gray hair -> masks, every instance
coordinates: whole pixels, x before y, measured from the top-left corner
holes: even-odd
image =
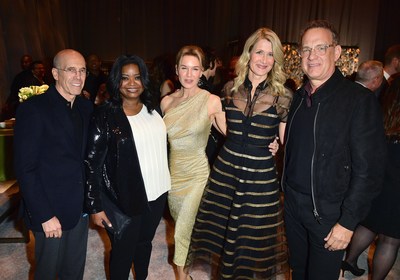
[[[369,60],[360,64],[357,71],[355,81],[361,82],[364,83],[371,81],[373,79],[378,76],[383,75],[383,64],[379,61],[373,60]]]

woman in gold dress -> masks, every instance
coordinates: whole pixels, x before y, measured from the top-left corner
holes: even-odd
[[[166,125],[170,150],[169,161],[172,185],[168,198],[168,202],[171,214],[175,222],[175,250],[173,262],[177,265],[178,279],[185,280],[191,277],[183,271],[187,255],[192,229],[198,208],[209,173],[209,166],[205,151],[212,123],[221,133],[225,133],[225,117],[219,97],[199,88],[198,82],[202,74],[204,55],[202,49],[196,46],[185,46],[178,52],[176,60],[176,71],[181,85],[180,89],[162,99],[161,108],[164,115],[164,121]]]

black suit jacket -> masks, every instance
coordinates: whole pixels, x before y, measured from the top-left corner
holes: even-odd
[[[383,80],[381,84],[378,89],[377,88],[374,92],[375,95],[378,99],[381,104],[382,104],[382,101],[384,94],[386,91],[388,87],[388,83],[386,79],[384,77]]]
[[[17,113],[14,134],[14,166],[23,200],[23,212],[27,226],[34,231],[42,231],[41,224],[55,216],[59,219],[63,230],[72,229],[77,223],[83,210],[84,188],[84,169],[83,162],[86,144],[88,123],[92,109],[92,103],[79,96],[75,98],[74,105],[78,110],[82,120],[82,146],[76,139],[73,122],[69,110],[66,105],[66,101],[60,95],[53,85],[44,94],[30,98],[19,106]]]

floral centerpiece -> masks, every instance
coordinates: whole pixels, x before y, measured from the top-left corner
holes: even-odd
[[[48,85],[44,84],[40,86],[35,86],[23,87],[20,89],[18,94],[19,98],[19,102],[22,102],[33,96],[43,94],[49,87]]]

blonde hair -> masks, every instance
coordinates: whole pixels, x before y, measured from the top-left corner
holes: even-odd
[[[182,47],[177,54],[176,59],[176,65],[178,66],[183,56],[188,55],[196,57],[199,61],[202,68],[202,70],[204,70],[203,61],[204,63],[205,56],[203,50],[199,47],[195,45],[188,45],[183,47]]]
[[[249,72],[249,63],[252,49],[257,42],[262,39],[266,39],[271,43],[274,60],[274,64],[271,70],[268,74],[266,81],[271,90],[271,94],[276,95],[282,95],[285,93],[285,89],[283,85],[285,83],[286,77],[285,73],[283,71],[284,55],[282,45],[280,40],[278,36],[271,30],[267,28],[263,27],[254,32],[247,40],[244,47],[243,51],[239,59],[236,64],[235,71],[237,76],[234,80],[232,91],[237,91],[240,85],[242,85]]]

